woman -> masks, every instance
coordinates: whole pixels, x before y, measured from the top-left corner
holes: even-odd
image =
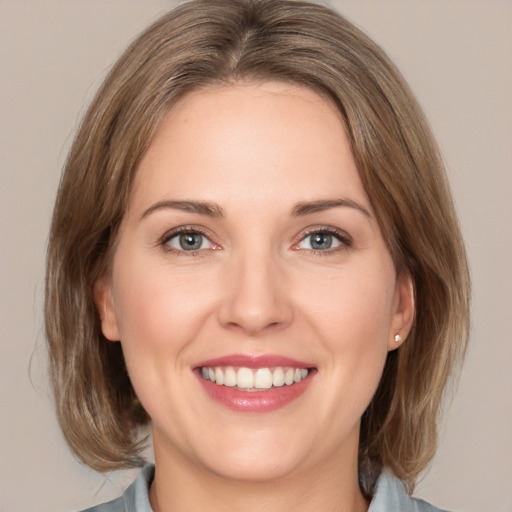
[[[87,112],[71,150],[59,190],[49,242],[46,297],[46,326],[58,415],[67,442],[82,461],[98,471],[142,465],[143,429],[151,420],[155,465],[147,465],[122,498],[94,510],[246,510],[400,510],[435,510],[410,496],[416,479],[435,453],[437,412],[446,382],[465,351],[468,321],[469,280],[463,244],[439,154],[421,111],[397,70],[378,47],[347,21],[325,7],[294,1],[203,0],[184,4],[157,21],[128,48],[109,74]]]

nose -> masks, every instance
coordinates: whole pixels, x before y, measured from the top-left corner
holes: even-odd
[[[272,331],[280,330],[288,326],[293,318],[293,307],[290,295],[290,284],[285,275],[284,271],[271,255],[264,256],[255,254],[247,255],[231,258],[228,264],[229,267],[223,278],[225,284],[223,298],[218,310],[219,321],[226,328],[239,331],[248,336],[256,337]]]

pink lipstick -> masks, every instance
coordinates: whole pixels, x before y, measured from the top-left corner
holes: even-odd
[[[271,355],[251,356],[240,354],[236,354],[204,361],[195,366],[194,371],[208,395],[213,399],[227,408],[241,412],[270,412],[285,406],[302,395],[308,388],[316,371],[312,364],[281,356]]]

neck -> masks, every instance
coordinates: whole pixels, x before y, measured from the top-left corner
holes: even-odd
[[[357,453],[343,460],[323,461],[322,468],[313,466],[307,470],[271,480],[245,481],[224,477],[196,464],[175,452],[172,457],[162,457],[155,448],[155,477],[150,489],[150,502],[154,512],[175,512],[185,510],[189,512],[202,512],[206,509],[212,512],[240,511],[249,512],[281,512],[285,511],[304,512],[341,512],[366,512],[369,505],[360,491],[357,470]]]

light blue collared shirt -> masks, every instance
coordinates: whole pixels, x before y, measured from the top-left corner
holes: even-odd
[[[406,492],[402,481],[395,477],[387,470],[383,470],[377,481],[374,495],[369,508],[368,512],[446,512],[429,504],[422,500],[410,497]],[[148,490],[154,476],[154,464],[147,464],[141,471],[136,479],[126,490],[121,497],[107,503],[90,508],[81,512],[153,512],[149,501]]]

